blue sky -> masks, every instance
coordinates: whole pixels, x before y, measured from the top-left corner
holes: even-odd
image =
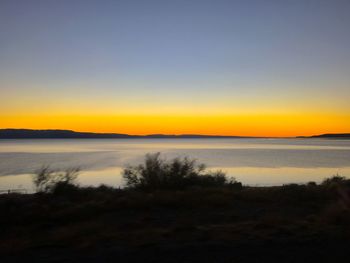
[[[135,106],[139,112],[150,109],[175,115],[179,108],[187,109],[194,114],[214,108],[226,114],[250,112],[300,112],[311,113],[323,111],[327,113],[349,114],[350,82],[350,2],[345,0],[291,1],[260,1],[256,0],[236,1],[213,0],[191,1],[132,1],[29,1],[3,0],[0,4],[0,73],[1,109],[3,113],[23,115],[32,110],[37,115],[38,97],[49,113],[58,114],[69,108],[76,113],[90,112],[90,104],[101,114],[134,112]],[[106,113],[98,108],[106,105]]]

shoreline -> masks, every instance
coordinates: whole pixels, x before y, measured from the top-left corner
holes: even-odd
[[[350,204],[340,192],[350,193],[350,180],[340,181],[331,180],[325,184],[289,185],[277,187],[248,187],[238,188],[222,187],[206,188],[196,187],[186,190],[169,190],[145,191],[115,189],[107,187],[73,189],[51,194],[0,194],[0,208],[3,213],[0,219],[0,228],[2,232],[0,239],[0,261],[5,262],[20,262],[25,261],[45,262],[49,261],[62,262],[114,262],[118,260],[124,262],[229,262],[257,262],[256,252],[270,262],[302,262],[306,259],[310,262],[334,262],[344,258],[347,253],[346,247],[350,244]]]

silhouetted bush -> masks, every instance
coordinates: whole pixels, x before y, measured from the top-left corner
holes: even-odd
[[[344,184],[347,180],[346,178],[337,174],[329,178],[324,179],[322,183],[322,185],[326,186],[330,186],[335,185]]]
[[[46,193],[55,192],[62,192],[68,190],[72,190],[72,188],[76,188],[75,183],[77,177],[80,170],[79,168],[69,168],[64,171],[57,171],[53,170],[48,166],[44,166],[35,173],[33,177],[33,182],[35,186],[37,192],[42,192]]]
[[[317,187],[317,183],[313,181],[311,181],[306,184],[308,187]]]
[[[52,188],[52,193],[58,195],[65,194],[69,194],[76,193],[76,192],[81,189],[75,184],[71,182],[63,181],[58,181],[60,182],[56,182],[54,186]]]
[[[137,166],[129,166],[123,170],[123,176],[126,181],[126,185],[131,188],[135,188],[148,190],[165,189],[182,189],[193,186],[210,187],[216,187],[237,183],[234,179],[228,179],[224,173],[220,171],[210,172],[206,172],[206,168],[204,164],[198,164],[195,159],[190,159],[186,157],[182,158],[175,158],[171,160],[160,159],[160,153],[155,154],[147,154],[145,158],[145,163]]]
[[[156,180],[165,179],[167,189],[163,189],[164,184],[158,184],[156,190],[146,191],[130,188],[118,189],[103,185],[96,187],[77,187],[71,179],[61,181],[49,180],[54,172],[47,168],[40,172],[39,185],[44,189],[51,189],[48,194],[0,194],[0,255],[7,253],[26,255],[30,250],[30,255],[36,256],[38,251],[43,254],[46,261],[57,261],[57,255],[50,252],[66,253],[68,262],[73,254],[65,251],[91,251],[93,258],[104,259],[105,247],[119,255],[124,247],[128,256],[131,251],[153,247],[157,249],[166,244],[182,249],[184,243],[199,246],[201,254],[209,243],[221,248],[225,244],[234,244],[227,252],[231,254],[236,248],[247,247],[239,256],[243,259],[254,248],[261,247],[262,251],[272,243],[271,253],[276,253],[277,249],[293,246],[287,256],[293,257],[300,247],[313,245],[313,249],[310,253],[310,258],[323,247],[327,247],[326,255],[343,243],[345,250],[350,241],[350,191],[349,180],[340,180],[341,184],[334,188],[318,184],[292,184],[281,186],[260,187],[244,186],[237,182],[227,180],[222,174],[208,173],[189,160],[171,161],[159,160],[159,154],[149,161],[136,170],[145,173],[151,170],[159,176]],[[38,258],[23,258],[9,262],[34,261]],[[314,262],[341,262],[332,256],[332,260],[318,260]],[[177,190],[179,186],[184,187],[190,186],[185,190]],[[328,182],[339,182],[339,179],[329,179]],[[56,182],[52,188],[48,182]],[[179,179],[167,178],[175,175]],[[278,255],[276,263],[282,258]],[[145,179],[141,177],[133,182]],[[219,187],[201,187],[214,185]],[[193,251],[191,245],[188,254]],[[135,176],[141,176],[138,172]]]

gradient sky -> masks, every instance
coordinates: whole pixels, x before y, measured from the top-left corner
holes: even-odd
[[[0,0],[0,128],[50,128],[71,129],[79,131],[112,132],[135,134],[164,133],[171,134],[193,133],[204,134],[278,136],[310,135],[324,133],[350,132],[350,0],[285,0],[267,1],[255,0],[179,0],[137,1],[41,0]]]

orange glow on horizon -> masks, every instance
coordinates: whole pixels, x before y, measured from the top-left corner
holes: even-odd
[[[350,116],[346,115],[337,115],[311,114],[307,115],[297,114],[285,114],[281,115],[273,114],[264,115],[254,114],[248,115],[214,115],[210,116],[198,115],[118,115],[95,115],[90,116],[82,115],[60,115],[0,116],[1,121],[0,128],[18,128],[41,129],[66,129],[85,132],[95,132],[122,133],[134,135],[159,134],[191,134],[214,135],[251,136],[280,137],[306,136],[327,133],[343,133],[350,132]]]

